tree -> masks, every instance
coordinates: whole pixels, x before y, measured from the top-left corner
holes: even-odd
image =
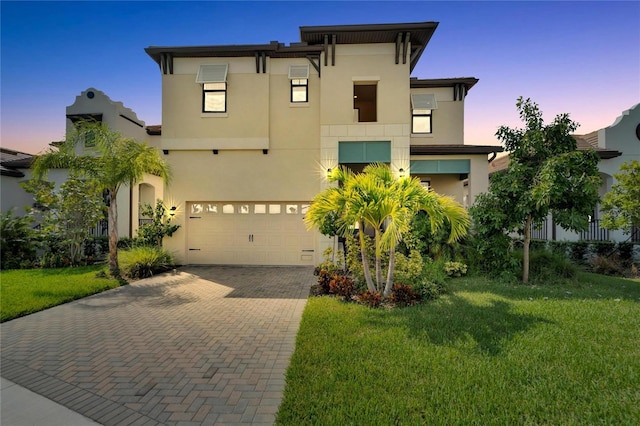
[[[61,185],[60,190],[56,191],[53,183],[39,180],[31,180],[22,184],[26,191],[33,194],[36,202],[34,210],[44,216],[39,231],[45,235],[45,241],[51,242],[59,239],[62,250],[72,266],[80,264],[83,252],[83,245],[89,235],[92,228],[104,217],[105,209],[100,184],[94,179],[81,179],[76,172],[72,172],[68,179]],[[58,247],[49,247],[53,251]]]
[[[599,160],[594,151],[577,151],[577,141],[570,135],[579,126],[565,114],[558,115],[551,124],[545,125],[538,105],[528,99],[520,97],[516,105],[521,119],[527,127],[520,129],[514,129],[504,126],[500,127],[496,135],[510,153],[510,163],[508,169],[493,175],[488,193],[479,196],[472,211],[477,230],[489,239],[494,234],[516,232],[524,236],[522,280],[526,284],[529,279],[529,255],[531,226],[539,224],[551,213],[556,223],[565,229],[580,231],[588,227],[588,218],[599,201],[598,188],[601,182],[597,164]]]
[[[167,182],[170,176],[169,167],[156,149],[130,138],[124,137],[117,132],[110,130],[104,123],[88,122],[79,122],[57,149],[52,148],[35,160],[33,169],[35,178],[42,178],[51,168],[68,168],[83,177],[95,179],[103,190],[107,192],[109,198],[108,213],[109,243],[109,273],[116,278],[120,276],[117,254],[118,231],[117,226],[117,193],[123,185],[133,185],[142,180],[146,173],[162,177]],[[78,155],[78,148],[84,144],[84,152]]]
[[[612,186],[610,191],[604,196],[601,210],[605,213],[602,217],[602,225],[608,229],[622,229],[627,233],[631,233],[634,227],[640,227],[640,162],[636,160],[623,163],[620,167],[621,173],[613,175],[618,182]]]
[[[171,237],[181,226],[170,223],[173,218],[171,214],[166,214],[167,209],[162,200],[157,200],[155,207],[149,204],[142,205],[140,212],[142,216],[148,217],[152,220],[150,222],[141,224],[138,230],[137,237],[143,245],[154,246],[158,248],[162,248],[162,241],[165,236]]]
[[[30,265],[36,259],[36,243],[34,237],[34,232],[31,227],[32,217],[28,216],[13,216],[13,207],[5,212],[0,212],[0,269],[9,269],[20,268],[24,265]]]
[[[339,234],[347,236],[357,227],[360,250],[366,284],[369,291],[382,293],[386,298],[392,290],[396,245],[409,230],[411,219],[416,213],[422,210],[426,211],[430,218],[433,230],[438,230],[446,221],[451,224],[450,240],[454,241],[465,235],[469,221],[468,215],[462,206],[450,198],[425,189],[416,178],[394,178],[388,166],[381,164],[370,164],[359,174],[355,174],[345,167],[340,167],[331,173],[328,180],[340,184],[326,189],[315,196],[305,218],[306,223],[310,228],[321,226],[328,214],[336,214]],[[366,230],[373,232],[375,255],[375,283],[371,274],[366,248]],[[389,252],[389,263],[386,280],[383,280],[381,256],[385,250]]]

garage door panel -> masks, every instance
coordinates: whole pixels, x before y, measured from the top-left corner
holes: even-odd
[[[309,265],[314,263],[313,249],[314,235],[304,225],[302,212],[308,207],[308,203],[219,203],[211,202],[199,203],[189,203],[189,208],[192,214],[187,224],[188,263],[197,264]]]

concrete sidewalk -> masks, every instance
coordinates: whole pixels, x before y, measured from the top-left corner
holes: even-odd
[[[273,425],[285,384],[284,375],[295,345],[295,338],[311,284],[315,281],[310,267],[188,267],[178,273],[158,276],[1,324],[1,372],[3,379],[1,424],[50,424],[157,425],[198,425],[202,424]],[[78,414],[74,419],[65,416]]]
[[[38,425],[59,426],[94,426],[99,424],[67,408],[3,378],[0,378],[0,424],[4,426],[34,426]]]

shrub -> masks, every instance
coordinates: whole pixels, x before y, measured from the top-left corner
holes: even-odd
[[[601,256],[596,256],[590,260],[590,265],[594,273],[609,275],[620,276],[624,275],[625,268],[622,263],[617,257]]]
[[[126,276],[135,279],[146,278],[151,276],[155,273],[165,271],[175,265],[173,258],[169,252],[156,247],[136,247],[129,250],[123,250],[119,252],[119,262],[122,273]]]
[[[357,298],[358,302],[364,305],[368,306],[372,308],[376,308],[380,306],[382,302],[382,294],[378,292],[373,292],[368,291],[361,293],[359,297]]]
[[[0,269],[15,269],[25,267],[29,267],[36,260],[36,243],[31,226],[32,219],[28,216],[20,217],[13,217],[13,209],[0,214]]]
[[[618,254],[622,263],[626,265],[630,265],[633,261],[634,244],[629,242],[620,242],[617,247]]]
[[[411,306],[417,303],[421,300],[420,294],[414,290],[412,286],[400,283],[394,283],[393,290],[390,296],[390,300],[398,306]]]
[[[449,261],[444,263],[444,270],[448,277],[461,277],[467,274],[467,265],[461,262],[453,262]]]
[[[570,255],[571,259],[579,263],[584,263],[587,252],[588,254],[589,242],[585,241],[578,241],[571,244]]]
[[[615,248],[615,243],[610,241],[598,241],[592,243],[592,247],[591,251],[598,256],[609,256],[614,252]]]
[[[426,279],[416,284],[413,288],[422,300],[434,300],[439,298],[443,294],[445,294],[449,291],[444,282],[437,282]]]
[[[394,274],[394,280],[408,284],[413,284],[419,280],[422,275],[424,267],[424,262],[419,250],[411,250],[409,257],[406,256],[401,253],[396,253],[396,260]]]
[[[331,279],[329,283],[329,290],[331,294],[334,294],[346,300],[350,300],[352,296],[356,294],[354,282],[350,277],[344,275],[334,274]]]
[[[530,275],[532,279],[542,283],[556,282],[560,279],[572,278],[576,276],[577,272],[577,267],[565,257],[559,254],[548,251],[532,251],[530,257]],[[519,252],[519,258],[521,259],[523,253]]]

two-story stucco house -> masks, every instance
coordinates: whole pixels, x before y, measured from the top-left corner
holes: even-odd
[[[239,264],[310,265],[318,262],[329,239],[306,229],[302,220],[313,196],[327,185],[326,171],[343,164],[357,171],[372,162],[388,163],[395,173],[415,175],[437,192],[452,195],[460,202],[471,206],[475,196],[488,188],[488,155],[501,151],[501,147],[464,145],[464,100],[477,78],[417,79],[410,74],[421,58],[438,24],[434,22],[420,23],[300,27],[300,42],[287,45],[274,41],[267,44],[177,47],[147,47],[146,52],[159,65],[162,77],[162,119],[160,147],[173,170],[173,180],[165,190],[165,203],[179,206],[175,221],[183,227],[164,243],[184,264]]]

